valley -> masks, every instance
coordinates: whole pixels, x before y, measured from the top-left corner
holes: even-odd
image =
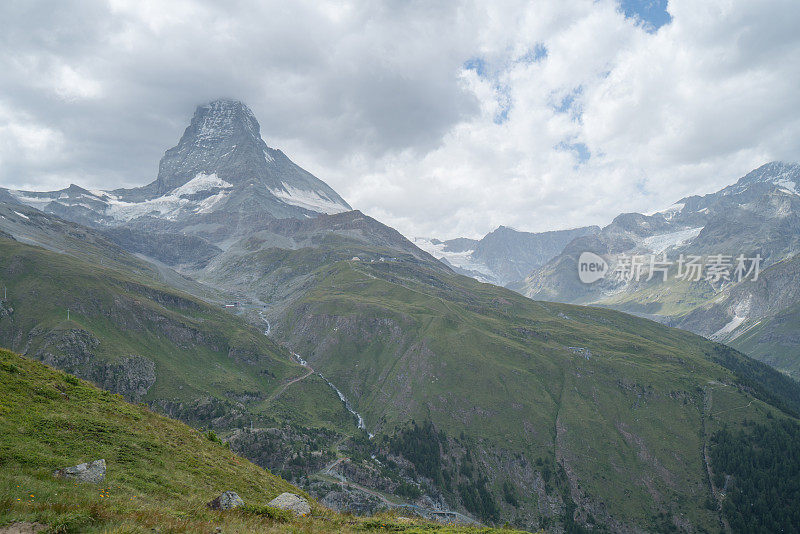
[[[534,268],[518,292],[463,275],[466,264],[443,263],[392,228],[351,207],[328,186],[264,143],[255,117],[241,101],[218,100],[199,107],[177,146],[166,151],[154,183],[129,190],[91,191],[75,186],[56,192],[3,191],[0,212],[0,281],[9,291],[0,304],[0,344],[214,435],[238,454],[302,489],[326,508],[361,514],[412,512],[430,518],[553,532],[714,532],[740,520],[741,511],[721,496],[719,478],[736,471],[742,496],[750,493],[750,477],[732,458],[755,443],[752,429],[770,429],[777,443],[799,423],[800,383],[726,345],[669,325],[709,334],[730,323],[729,304],[745,298],[734,285],[713,293],[705,286],[671,287],[669,305],[682,312],[651,321],[662,309],[649,298],[657,288],[643,284],[614,292],[612,303],[598,286],[582,287],[576,279],[574,252],[588,245],[602,255],[649,248],[716,247],[708,234],[724,225],[700,209],[729,214],[737,194],[765,205],[751,232],[735,232],[736,246],[751,243],[775,211],[795,202],[774,192],[773,168],[750,177],[729,195],[686,201],[684,210],[649,216],[621,216],[607,228],[587,227],[547,236],[516,236],[506,228],[484,242],[445,245],[506,278]],[[794,246],[795,234],[783,233],[759,249],[768,262],[752,302],[781,303],[773,321],[743,326],[758,340],[790,324],[792,261],[783,259]],[[487,260],[494,252],[537,243],[515,270]],[[761,513],[790,519],[789,503],[765,503]],[[694,316],[704,306],[718,306],[720,310]],[[790,331],[775,340],[790,344]],[[790,355],[773,361],[790,366]]]

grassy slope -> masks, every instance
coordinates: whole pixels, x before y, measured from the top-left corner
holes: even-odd
[[[286,381],[303,374],[305,370],[293,362],[288,352],[239,318],[191,297],[168,288],[133,280],[124,272],[91,265],[74,258],[0,238],[0,283],[9,287],[7,306],[13,308],[13,313],[0,318],[0,344],[32,356],[50,354],[62,357],[64,350],[58,343],[68,332],[79,331],[90,333],[100,342],[89,350],[97,361],[117,362],[131,354],[141,355],[155,361],[156,381],[143,400],[156,401],[190,402],[208,395],[226,403],[234,396],[251,394],[258,398],[266,398]],[[314,390],[311,395],[329,401],[335,406],[335,396],[328,387],[308,381]],[[255,402],[247,405],[248,410],[269,418],[273,405]],[[70,308],[70,321],[66,317],[66,309]]]
[[[220,395],[227,391],[242,392],[259,388],[269,391],[283,379],[300,373],[301,369],[289,363],[288,354],[255,330],[247,327],[231,316],[184,295],[130,280],[121,272],[94,266],[72,258],[33,247],[0,239],[0,278],[9,288],[9,303],[15,312],[0,323],[0,338],[3,344],[14,350],[26,348],[28,353],[35,354],[44,344],[48,333],[74,329],[90,332],[101,342],[94,351],[100,359],[114,361],[131,354],[138,354],[156,361],[157,381],[146,398],[153,399],[165,394],[182,400],[215,391]],[[228,358],[229,350],[258,355],[258,363],[251,366]],[[70,322],[66,316],[66,309],[70,309]],[[259,371],[270,371],[274,377]]]
[[[564,464],[573,478],[576,500],[584,493],[604,502],[601,508],[624,520],[648,526],[655,511],[668,511],[699,525],[715,525],[715,515],[699,507],[706,493],[700,450],[704,441],[703,420],[710,426],[762,417],[770,409],[737,388],[735,375],[709,361],[714,345],[703,339],[614,312],[532,302],[510,292],[408,261],[373,263],[330,260],[354,255],[334,250],[333,254],[305,249],[281,255],[276,265],[290,281],[299,271],[312,291],[290,309],[279,329],[356,403],[371,428],[390,431],[393,423],[429,418],[453,436],[463,431],[476,443],[496,494],[503,480],[513,480],[529,511],[537,505],[529,466],[537,458]],[[0,255],[0,277],[17,280],[11,294],[16,324],[26,320],[28,330],[43,322],[44,331],[60,326],[59,305],[40,298],[43,293],[79,302],[77,322],[117,349],[100,357],[124,356],[133,342],[145,343],[146,355],[164,359],[163,367],[177,379],[194,372],[213,396],[252,392],[254,381],[267,381],[265,392],[303,370],[277,358],[289,370],[284,374],[249,376],[253,366],[227,357],[232,345],[247,353],[281,351],[259,333],[220,311],[182,296],[176,301],[162,297],[176,293],[133,282],[121,274],[3,240],[8,255]],[[247,408],[266,417],[293,417],[329,426],[336,416],[319,410],[341,405],[322,387],[307,395],[300,389],[322,384],[308,379],[291,388],[275,403]],[[203,333],[201,346],[214,339],[226,342],[206,346],[212,357],[197,370],[197,338],[165,335],[177,323]],[[594,353],[588,360],[568,347],[587,347]],[[508,459],[523,457],[522,477]],[[241,266],[253,273],[264,273],[245,260]],[[173,382],[164,394],[177,395]],[[713,395],[713,413],[704,408]],[[245,343],[235,343],[241,330]]]
[[[676,279],[675,272],[671,272],[668,283],[653,281],[632,292],[622,292],[597,300],[593,304],[607,307],[634,314],[651,314],[670,317],[679,324],[688,317],[698,314],[715,315],[707,311],[715,306],[727,307],[732,305],[729,300],[729,291],[717,292],[705,281],[689,282]],[[782,309],[778,308],[765,317],[756,316],[745,322],[738,330],[745,332],[732,339],[724,342],[758,360],[766,363],[796,379],[800,377],[800,359],[798,355],[798,343],[797,326],[800,322],[800,305],[795,302]],[[783,302],[782,306],[786,306],[786,279],[791,280],[800,263],[800,255],[777,263],[760,273],[761,282],[753,287],[753,291],[765,293],[770,300]],[[732,289],[735,295],[737,289],[748,290],[749,281],[745,281],[741,286]]]
[[[716,291],[706,282],[693,282],[675,279],[675,273],[670,273],[670,278],[665,284],[656,278],[635,291],[629,293],[623,292],[598,300],[593,304],[605,306],[630,313],[670,316],[678,316],[689,312],[714,300]]]
[[[23,243],[35,245],[53,251],[72,256],[88,263],[104,266],[126,272],[129,276],[144,280],[156,280],[160,277],[156,269],[147,262],[129,254],[96,231],[42,212],[32,207],[21,205],[11,205],[0,202],[0,228]]]
[[[701,505],[709,491],[701,452],[708,433],[722,424],[764,419],[766,412],[777,412],[735,385],[740,377],[712,361],[716,346],[703,338],[610,310],[534,302],[500,288],[395,262],[378,264],[344,261],[316,272],[317,286],[289,310],[280,331],[355,402],[372,430],[390,431],[394,424],[412,419],[429,419],[452,436],[462,431],[476,440],[486,466],[495,474],[494,489],[497,493],[502,480],[512,480],[531,507],[535,502],[533,483],[513,471],[510,459],[522,454],[530,464],[535,458],[558,459],[574,477],[573,496],[577,501],[588,495],[613,517],[646,526],[659,511],[682,517],[696,525],[713,528],[718,517]],[[588,348],[593,355],[588,358],[568,347]]]
[[[800,255],[796,255],[791,258],[775,264],[765,270],[760,279],[762,292],[766,294],[775,309],[771,315],[757,320],[751,319],[747,321],[738,329],[741,333],[728,344],[786,373],[800,381],[800,298],[796,292],[797,276],[800,271]],[[778,301],[781,305],[775,306]]]
[[[89,264],[72,257],[0,238],[0,284],[9,286],[8,301],[0,301],[0,347],[4,346],[97,383],[102,387],[127,394],[131,400],[142,400],[159,411],[197,427],[213,428],[225,440],[241,429],[278,429],[280,448],[268,443],[252,443],[239,451],[289,480],[321,468],[330,453],[328,443],[314,438],[323,434],[335,442],[342,433],[356,432],[356,423],[332,389],[314,375],[284,388],[284,384],[308,372],[293,361],[288,351],[237,316],[172,289],[131,277],[129,272]],[[156,382],[142,398],[118,387],[127,373],[116,367],[132,353],[154,361]],[[97,340],[95,345],[86,346],[85,338]],[[66,321],[66,308],[70,308],[70,320]]]
[[[283,491],[302,492],[183,424],[155,414],[76,378],[4,350],[0,352],[0,527],[18,521],[37,521],[61,532],[149,532],[155,527],[174,532],[213,532],[218,525],[225,532],[316,532],[385,531],[384,525],[411,531],[440,530],[432,525],[399,523],[389,517],[356,521],[329,513],[315,505],[311,518],[276,521],[255,512]],[[77,484],[51,477],[54,469],[100,458],[106,459],[108,469],[106,481],[101,486]],[[235,490],[252,508],[244,512],[219,513],[206,510],[204,504],[222,492]],[[471,531],[467,529],[441,529],[441,531]]]

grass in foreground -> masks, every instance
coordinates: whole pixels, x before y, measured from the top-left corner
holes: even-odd
[[[186,532],[209,533],[219,528],[226,533],[261,532],[362,532],[366,531],[441,532],[487,532],[491,530],[446,526],[391,515],[357,518],[336,514],[312,502],[312,517],[294,518],[265,504],[284,491],[305,494],[292,485],[243,459],[196,430],[135,405],[76,378],[0,348],[0,530],[16,522],[35,522],[48,525],[51,532]],[[101,485],[78,484],[51,476],[54,469],[101,458],[107,459],[107,480]],[[213,512],[204,504],[226,490],[236,491],[248,503],[244,509],[228,512]]]

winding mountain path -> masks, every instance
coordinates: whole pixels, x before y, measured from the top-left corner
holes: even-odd
[[[307,372],[301,376],[293,379],[289,381],[284,384],[270,396],[267,400],[268,403],[271,402],[281,395],[287,388],[293,384],[303,380],[314,374],[314,370],[312,368],[304,366],[307,370]]]
[[[317,472],[316,476],[333,479],[342,487],[351,487],[377,498],[385,505],[390,508],[407,510],[412,511],[423,517],[439,519],[449,519],[463,523],[475,525],[481,525],[481,523],[472,518],[458,512],[447,510],[435,510],[424,508],[414,504],[393,502],[385,495],[379,492],[348,480],[344,475],[334,469],[349,458],[341,453],[340,446],[349,436],[345,435],[335,443],[334,448],[337,458]],[[291,385],[301,381],[316,373],[335,391],[349,412],[357,418],[359,428],[366,431],[363,418],[352,407],[341,391],[321,374],[316,372],[299,354],[292,352],[291,354],[300,365],[306,369],[306,373],[285,383],[268,398],[267,402],[271,402],[278,397]],[[269,337],[271,332],[271,325],[268,319],[264,316],[263,311],[259,311],[259,315],[267,326],[264,335]],[[372,438],[372,434],[368,432],[369,437]]]

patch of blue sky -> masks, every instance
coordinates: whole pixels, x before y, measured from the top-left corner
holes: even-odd
[[[493,120],[497,124],[503,124],[508,120],[509,114],[513,106],[513,100],[509,87],[501,81],[503,72],[509,68],[514,63],[533,64],[546,58],[548,54],[548,48],[542,43],[537,43],[526,52],[526,53],[500,68],[494,68],[483,58],[479,56],[472,57],[465,61],[463,65],[464,70],[473,70],[479,77],[493,82],[498,108]]]
[[[465,70],[472,70],[476,72],[480,77],[484,78],[488,76],[487,65],[485,60],[479,57],[472,57],[465,62],[463,66]]]
[[[575,155],[579,165],[587,162],[591,157],[591,153],[586,145],[581,142],[574,143],[565,141],[556,146],[556,149],[571,152]]]
[[[548,54],[548,50],[544,43],[539,42],[522,55],[504,65],[496,66],[490,66],[486,59],[479,56],[474,56],[466,60],[463,64],[463,69],[475,71],[478,76],[482,78],[498,78],[503,70],[509,68],[511,63],[520,63],[529,64],[538,62],[546,58]]]
[[[489,66],[483,58],[475,56],[469,59],[462,65],[464,69],[473,71],[481,78],[492,81],[496,100],[498,105],[498,109],[493,119],[494,123],[498,124],[502,124],[508,120],[508,116],[512,106],[512,100],[509,87],[501,82],[499,73],[495,70],[490,70]]]
[[[671,22],[672,18],[668,11],[668,0],[619,0],[619,8],[626,18],[637,20],[647,32],[653,33],[663,26]]]
[[[579,117],[581,113],[579,102],[577,102],[578,97],[583,93],[583,86],[578,86],[573,89],[565,96],[561,97],[561,99],[552,106],[555,111],[561,113],[570,113],[575,117]]]
[[[495,92],[498,105],[498,109],[493,120],[495,124],[504,124],[508,119],[508,115],[512,107],[513,103],[509,87],[498,84],[495,88]]]
[[[537,43],[531,48],[527,52],[517,59],[517,63],[518,62],[529,64],[538,62],[548,57],[548,50],[546,46],[542,43]]]

